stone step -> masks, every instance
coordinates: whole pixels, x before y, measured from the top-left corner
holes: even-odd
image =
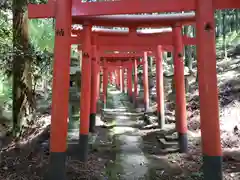
[[[166,123],[169,124],[176,123],[175,119],[170,119],[166,118]]]
[[[159,150],[161,154],[164,154],[175,153],[179,152],[179,148],[164,148],[166,149],[161,149]]]
[[[178,148],[178,142],[174,141],[166,141],[165,138],[159,138],[158,141],[160,144],[162,148],[162,149],[171,148]]]
[[[178,141],[178,137],[173,134],[174,135],[166,135],[165,134],[164,139],[169,142]]]

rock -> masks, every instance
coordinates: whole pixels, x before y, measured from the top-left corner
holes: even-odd
[[[226,161],[232,161],[230,160],[235,161],[236,161],[240,162],[240,156],[239,149],[228,149],[223,152],[223,157],[225,158],[222,158]]]

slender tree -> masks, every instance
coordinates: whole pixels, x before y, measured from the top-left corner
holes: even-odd
[[[28,34],[28,23],[26,7],[27,7],[27,0],[12,0],[13,22],[13,59],[12,70],[13,88],[12,92],[13,92],[13,135],[17,136],[21,135],[22,127],[26,124],[32,121],[32,114],[34,110],[34,97],[32,91],[32,83],[31,64],[32,60],[30,50]]]

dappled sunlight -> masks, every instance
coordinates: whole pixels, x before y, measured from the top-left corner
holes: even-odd
[[[240,147],[240,142],[239,138],[240,130],[240,113],[239,111],[240,107],[240,103],[236,101],[233,102],[222,109],[220,119],[221,137],[223,142],[223,146],[230,147]]]
[[[140,133],[139,135],[139,126],[143,126],[142,122],[139,121],[137,116],[133,116],[140,113],[132,113],[130,109],[124,102],[125,102],[124,96],[117,96],[119,94],[109,93],[112,98],[113,105],[111,110],[103,109],[107,111],[103,111],[103,116],[105,120],[111,119],[112,123],[108,127],[110,130],[112,135],[118,143],[119,149],[116,153],[117,160],[115,160],[115,163],[112,169],[119,169],[119,165],[121,168],[120,177],[124,179],[128,179],[133,177],[138,178],[143,178],[148,172],[148,166],[149,162],[148,159],[142,151],[142,138]],[[126,111],[121,111],[122,109],[118,106],[124,107]]]
[[[106,115],[110,115],[115,117],[119,116],[119,113],[121,113],[120,117],[121,116],[141,116],[145,114],[142,112],[126,112],[122,111],[124,112],[116,112],[106,113]]]
[[[217,62],[217,66],[224,67],[224,66],[228,66],[229,68],[229,66],[238,64],[240,60],[239,58],[234,59],[230,58],[226,58],[228,59],[222,59],[222,60]]]
[[[219,75],[218,74],[218,79],[220,82],[219,81],[220,84],[225,83],[226,83],[226,81],[234,79],[238,77],[239,73],[233,70],[231,71],[229,71],[223,74]]]
[[[113,95],[118,95],[122,93],[118,90],[110,90],[109,93],[111,93]]]
[[[7,147],[3,147],[1,151],[4,152],[10,151],[17,148],[21,148],[32,143],[34,144],[42,135],[48,134],[48,133],[50,126],[50,122],[51,116],[49,115],[45,116],[43,116],[36,119],[37,123],[26,131],[26,135],[21,139],[17,142],[11,142]]]
[[[116,126],[112,128],[111,131],[113,134],[114,135],[120,135],[126,133],[132,132],[136,132],[137,131],[136,128],[128,127],[127,126],[121,127]]]
[[[120,157],[122,162],[123,162],[122,166],[125,173],[122,177],[143,177],[147,174],[148,170],[148,166],[149,164],[148,159],[144,156],[140,154],[136,153],[132,153],[130,154],[122,154]]]
[[[188,131],[188,136],[192,137],[193,138],[201,138],[201,132],[199,128],[198,130],[194,131]]]
[[[131,120],[131,117],[130,116],[120,115],[116,115],[118,116],[114,116],[114,118],[117,118],[121,120]]]
[[[120,107],[118,108],[110,108],[112,109],[108,108],[110,109],[106,108],[101,109],[106,113],[111,112],[111,113],[114,112],[124,112],[128,110],[126,107]]]

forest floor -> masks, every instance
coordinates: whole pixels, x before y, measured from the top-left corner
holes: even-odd
[[[78,161],[77,158],[68,155],[67,162],[67,175],[69,180],[88,179],[95,180],[107,179],[111,180],[124,179],[129,180],[134,179],[195,180],[199,180],[203,179],[201,169],[202,163],[201,155],[199,103],[197,84],[193,83],[187,97],[189,152],[186,154],[173,153],[164,155],[158,138],[173,128],[170,124],[164,131],[156,127],[153,119],[151,126],[146,126],[141,119],[141,113],[131,113],[135,111],[127,100],[125,95],[113,94],[109,98],[109,108],[115,108],[115,112],[111,112],[108,108],[104,113],[104,117],[101,121],[101,113],[97,115],[96,139],[90,149],[88,163],[84,164]],[[30,128],[17,144],[11,139],[6,139],[1,153],[0,180],[40,180],[46,171],[49,158],[49,146],[48,142],[49,136],[50,115],[49,104],[38,109],[41,109],[35,123],[34,127]],[[225,59],[217,63],[219,94],[220,122],[222,146],[224,153],[223,171],[225,180],[235,180],[240,179],[240,118],[239,114],[240,102],[240,66],[240,59]],[[166,119],[174,123],[174,103],[166,98]]]

